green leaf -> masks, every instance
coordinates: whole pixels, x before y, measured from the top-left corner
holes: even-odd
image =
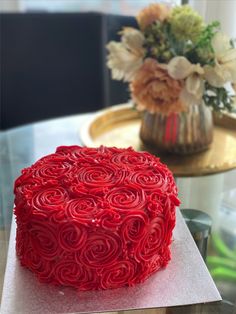
[[[211,86],[208,82],[205,82],[205,91],[203,95],[203,99],[206,105],[210,107],[214,110],[218,112],[224,111],[226,110],[230,112],[232,112],[233,108],[233,96],[229,94],[229,92],[223,87],[219,87],[219,88]]]

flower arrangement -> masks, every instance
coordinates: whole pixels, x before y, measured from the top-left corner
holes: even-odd
[[[120,32],[121,42],[110,41],[107,46],[109,52],[107,63],[112,72],[112,79],[121,80],[129,83],[132,98],[138,110],[146,110],[151,113],[159,112],[165,114],[184,111],[192,104],[198,104],[203,102],[217,111],[227,110],[232,111],[234,98],[225,87],[225,83],[231,83],[235,89],[236,77],[236,52],[233,41],[220,32],[220,23],[216,21],[206,25],[201,17],[189,6],[185,5],[172,8],[163,4],[151,4],[140,12],[137,17],[139,29],[126,27]]]

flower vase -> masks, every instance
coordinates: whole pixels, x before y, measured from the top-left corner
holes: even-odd
[[[203,103],[189,106],[188,111],[166,115],[159,113],[152,114],[148,112],[144,113],[141,126],[140,135],[141,140],[152,149],[157,151],[181,154],[190,154],[199,152],[208,149],[213,140],[213,121],[211,109]]]

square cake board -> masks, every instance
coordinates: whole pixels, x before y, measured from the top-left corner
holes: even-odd
[[[76,290],[66,287],[59,287],[38,282],[34,274],[20,265],[15,253],[15,239],[16,225],[13,217],[6,270],[2,298],[1,314],[33,314],[74,313],[84,313],[114,311],[124,310],[167,307],[210,302],[221,300],[221,297],[213,281],[201,256],[179,210],[177,210],[177,222],[174,230],[173,241],[171,247],[172,259],[166,268],[159,271],[154,274],[145,282],[134,287],[100,291],[77,292]]]

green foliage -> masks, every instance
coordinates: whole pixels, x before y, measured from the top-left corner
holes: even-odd
[[[220,23],[217,21],[213,21],[211,24],[207,25],[201,34],[199,39],[194,48],[195,49],[196,49],[197,54],[202,64],[213,64],[214,62],[214,51],[211,43],[213,38],[217,32],[218,32],[220,27]]]
[[[202,65],[210,64],[208,65],[214,65],[214,52],[211,43],[212,39],[218,30],[220,25],[220,22],[215,21],[208,25],[204,27],[198,38],[198,40],[194,43],[190,38],[188,39],[182,40],[176,37],[172,32],[172,28],[170,22],[166,21],[162,23],[157,21],[152,24],[146,28],[144,35],[145,39],[144,47],[146,48],[146,57],[151,57],[156,59],[162,63],[166,63],[175,56],[185,56],[191,63],[195,64],[199,63]]]
[[[230,42],[231,48],[234,49],[235,48],[236,40],[236,39],[231,39]]]
[[[229,93],[224,87],[217,88],[212,86],[207,82],[205,82],[205,92],[203,96],[203,99],[206,105],[212,107],[213,109],[214,110],[219,112],[222,111],[226,110],[230,112],[233,110],[233,98]]]
[[[166,63],[175,55],[173,51],[171,41],[170,43],[169,36],[168,23],[161,23],[157,20],[156,22],[147,27],[144,34],[145,38],[144,46],[146,49],[146,57],[151,57],[156,59],[160,62],[162,63]]]
[[[199,63],[202,65],[214,65],[214,51],[211,42],[214,36],[218,31],[221,24],[217,21],[213,21],[213,22],[205,27],[199,37],[197,42],[193,45],[189,47],[190,49],[186,52],[184,56],[192,63],[197,64],[195,63]]]

